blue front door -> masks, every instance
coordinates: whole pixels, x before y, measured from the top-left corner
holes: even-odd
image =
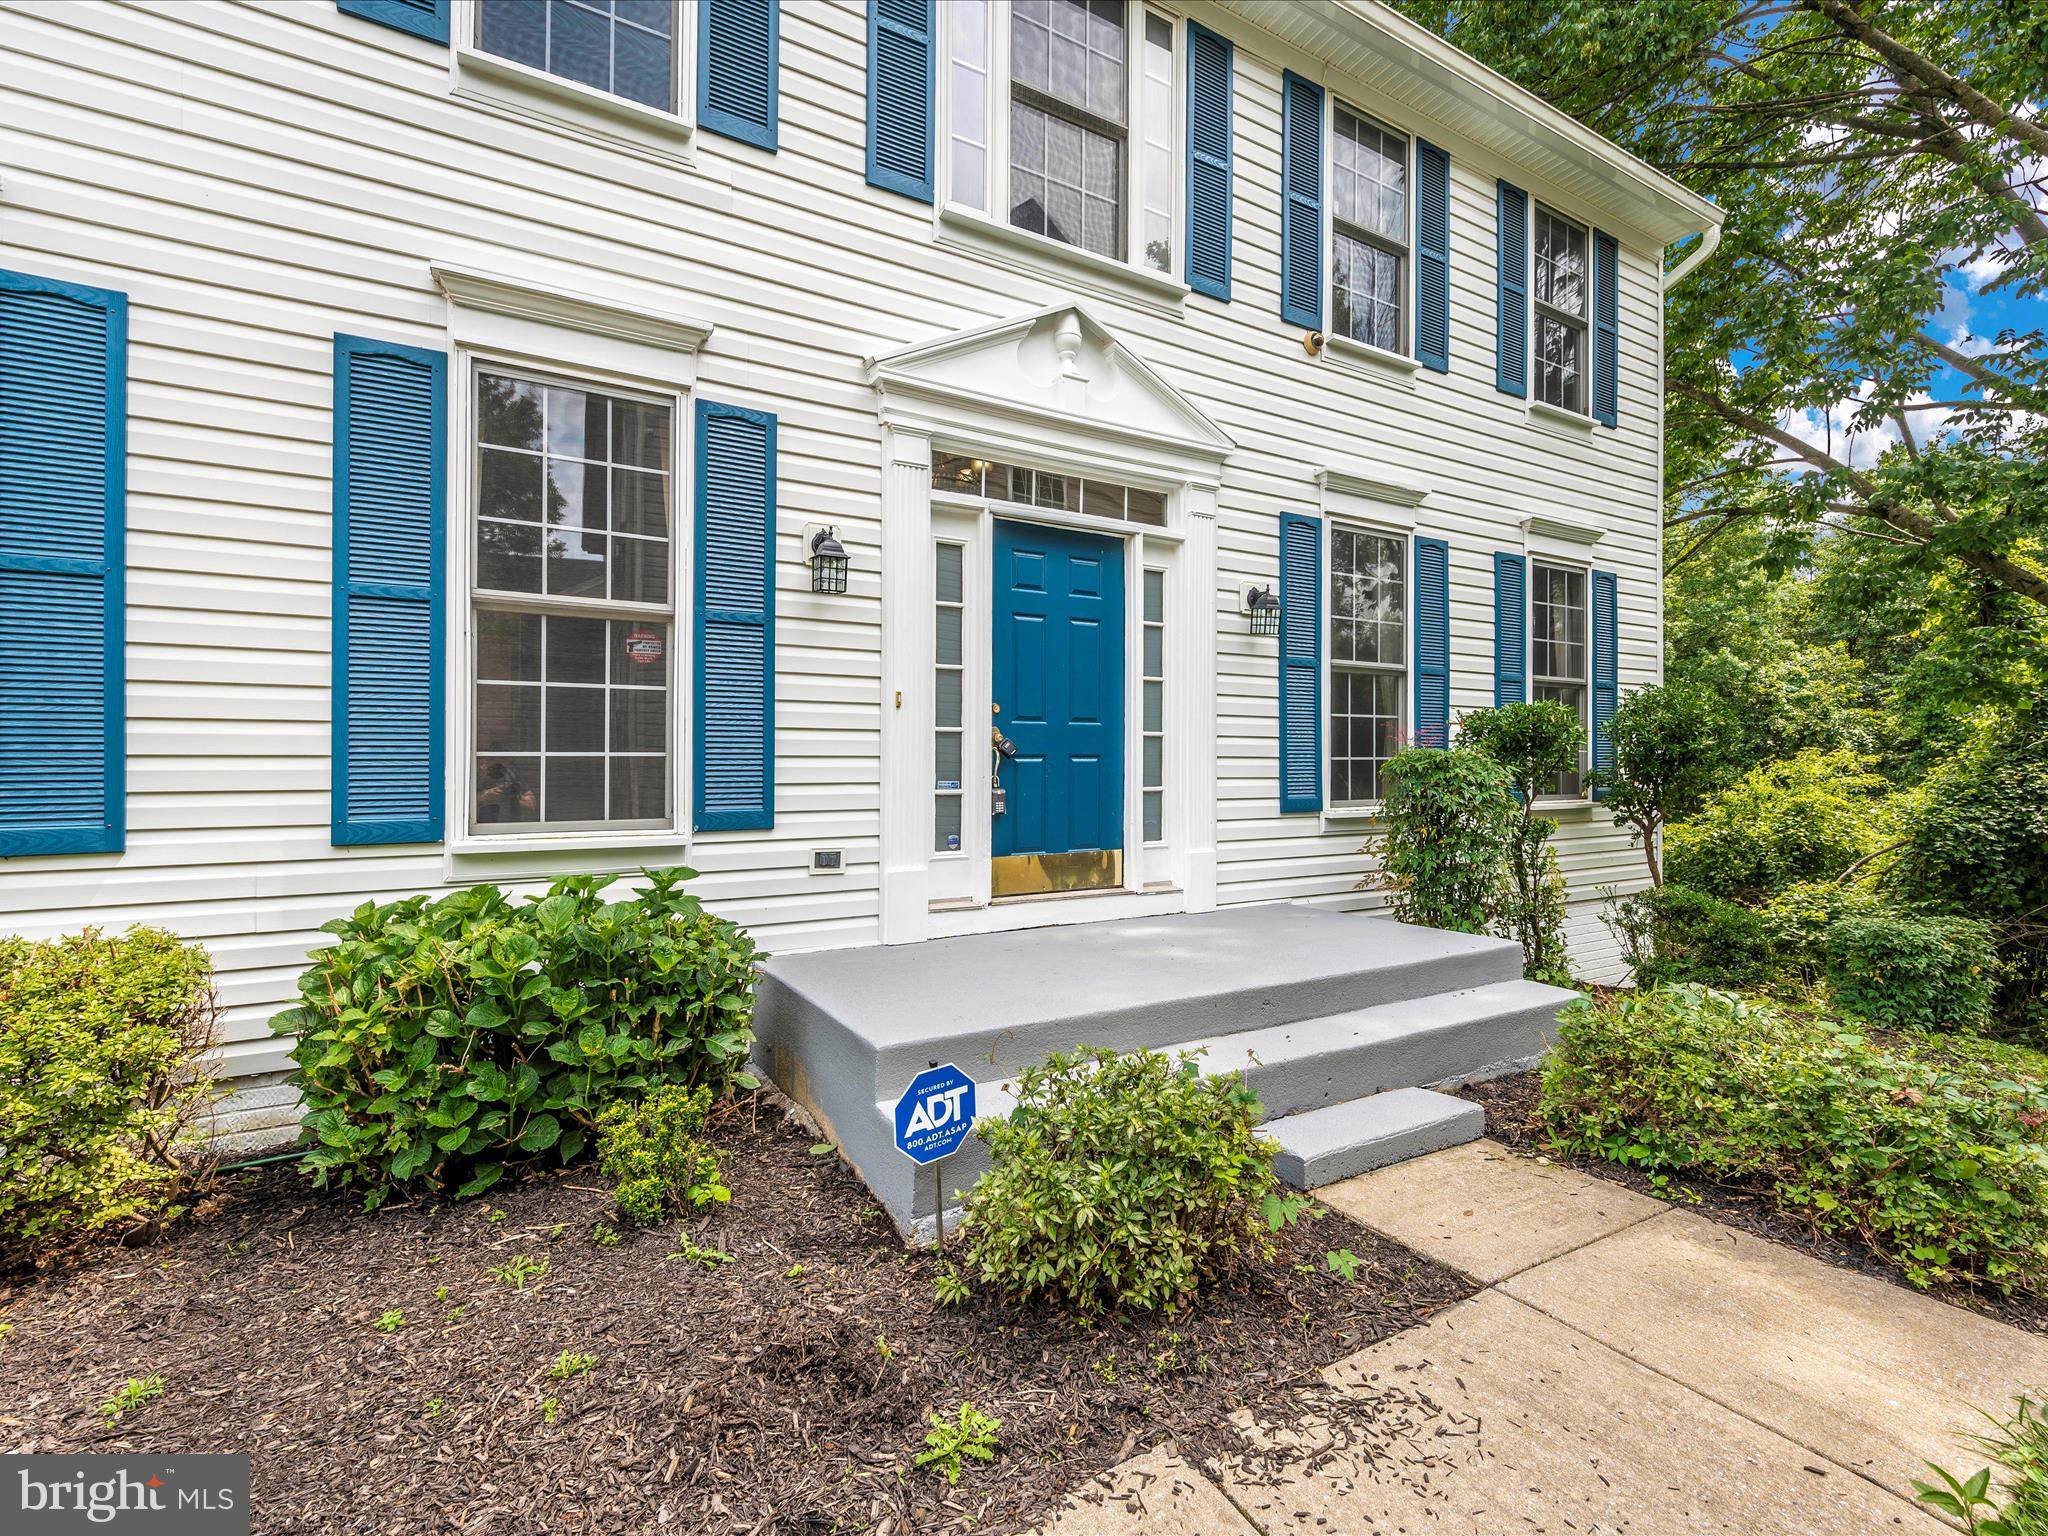
[[[998,519],[994,537],[993,694],[996,727],[1016,746],[1015,755],[999,764],[1003,812],[993,817],[994,895],[1120,884],[1123,837],[1124,613],[1123,546],[1112,538]]]

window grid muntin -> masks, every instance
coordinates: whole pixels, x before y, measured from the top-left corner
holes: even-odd
[[[1398,353],[1408,350],[1407,297],[1410,267],[1410,137],[1332,98],[1330,168],[1332,329],[1348,339]]]
[[[674,826],[677,815],[671,749],[677,737],[676,696],[674,401],[488,364],[477,369],[470,411],[473,539],[469,598],[472,642],[468,685],[472,726],[466,793],[470,824],[496,835],[595,830],[660,830]],[[554,458],[604,470],[604,539],[613,536],[614,470],[626,469],[659,481],[658,515],[671,537],[617,535],[658,548],[664,600],[650,601],[481,586],[481,534],[485,523],[552,531],[543,505],[540,521],[481,517],[486,450],[542,461]],[[537,750],[486,751],[481,747],[482,689],[535,689]],[[535,619],[540,636],[534,679],[483,677],[485,616]],[[485,819],[479,799],[486,760],[531,762],[536,816],[532,819]],[[602,693],[598,751],[567,751],[550,748],[550,691]],[[603,626],[602,680],[551,676],[553,620],[597,622]],[[487,392],[493,380],[515,385],[515,397],[529,392],[539,400],[538,448],[486,439]],[[602,457],[570,454],[556,448],[551,401],[557,395],[577,395],[604,403]],[[601,817],[549,817],[549,762],[596,764],[601,777]],[[656,816],[613,817],[619,779],[615,764],[658,764],[662,811]],[[615,694],[624,702],[645,695],[661,697],[660,751],[614,747],[623,716],[612,707]],[[659,681],[642,681],[627,669],[626,639],[643,633],[659,647]],[[630,408],[646,463],[627,457],[617,428],[621,406]],[[547,585],[546,555],[542,555],[541,583]],[[612,563],[607,545],[607,588]]]
[[[1142,634],[1141,657],[1141,783],[1142,841],[1150,845],[1163,842],[1165,714],[1164,675],[1165,635],[1165,570],[1158,568],[1147,568],[1142,572],[1141,593]]]
[[[1530,573],[1530,665],[1532,702],[1559,702],[1573,709],[1585,727],[1590,696],[1590,582],[1586,570],[1532,561]],[[1588,766],[1586,746],[1581,746],[1576,769],[1560,774],[1545,792],[1546,797],[1582,798]]]
[[[1168,519],[1169,493],[1078,474],[1059,473],[985,459],[973,454],[934,452],[931,488],[939,492],[985,500],[994,504],[1073,512],[1150,527],[1164,527]]]
[[[1533,220],[1531,293],[1535,316],[1533,344],[1536,370],[1536,399],[1580,415],[1587,412],[1588,305],[1590,300],[1589,229],[1540,204],[1534,204]]]
[[[1408,555],[1406,538],[1371,529],[1331,524],[1329,542],[1329,641],[1331,674],[1329,740],[1330,804],[1344,806],[1372,804],[1383,798],[1383,766],[1403,745],[1407,683],[1407,634]]]
[[[477,0],[474,42],[479,51],[604,94],[669,113],[677,113],[681,80],[680,33],[674,6],[630,1],[615,9],[610,0],[545,0],[537,7],[524,0]],[[556,66],[554,52],[558,12],[579,27],[603,26],[605,34],[605,83],[599,83]],[[659,98],[618,89],[619,42],[623,33],[629,43],[645,47],[644,39],[661,43],[664,90]],[[512,50],[504,32],[498,33],[498,46],[492,46],[490,23],[494,15],[513,19],[538,15],[541,27],[539,59]],[[642,19],[659,16],[667,22],[666,33]]]
[[[966,603],[965,598],[965,545],[952,541],[939,541],[935,547],[934,624],[934,852],[959,853],[963,846],[966,771],[964,713]],[[945,771],[949,757],[954,771],[950,779]]]

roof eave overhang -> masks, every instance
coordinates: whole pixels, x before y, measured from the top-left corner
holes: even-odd
[[[1213,0],[1218,7],[1324,63],[1338,76],[1363,84],[1472,141],[1494,155],[1661,246],[1698,234],[1722,222],[1722,212],[1713,204],[1407,18],[1373,0]]]

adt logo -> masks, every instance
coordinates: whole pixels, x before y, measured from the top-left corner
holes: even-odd
[[[920,1072],[896,1104],[894,1123],[897,1148],[920,1165],[929,1164],[952,1153],[970,1129],[975,1113],[975,1083],[960,1068],[951,1064]]]

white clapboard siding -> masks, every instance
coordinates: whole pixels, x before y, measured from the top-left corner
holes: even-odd
[[[557,285],[716,322],[698,372],[702,397],[774,411],[780,420],[777,823],[771,832],[697,836],[685,850],[706,898],[776,950],[872,943],[879,935],[881,434],[865,358],[1075,295],[1234,438],[1219,505],[1216,607],[1219,899],[1366,905],[1362,830],[1277,813],[1274,647],[1244,635],[1236,594],[1275,575],[1275,518],[1317,508],[1316,470],[1327,464],[1376,465],[1429,483],[1421,528],[1452,543],[1453,713],[1492,701],[1492,551],[1520,547],[1523,516],[1552,509],[1605,527],[1594,563],[1619,573],[1623,688],[1660,676],[1660,253],[1622,231],[1620,430],[1549,428],[1494,390],[1494,176],[1546,195],[1541,179],[1480,154],[1459,133],[1332,82],[1341,95],[1443,146],[1452,157],[1450,375],[1312,359],[1278,315],[1280,70],[1293,56],[1229,14],[1201,14],[1237,44],[1233,303],[1141,301],[1056,261],[986,254],[935,233],[928,208],[865,185],[865,9],[853,0],[807,0],[783,10],[778,154],[699,133],[686,165],[451,96],[446,51],[313,0],[0,1],[0,265],[121,290],[131,298],[128,596],[129,834],[123,855],[10,861],[0,872],[0,924],[28,933],[152,921],[207,942],[219,968],[234,1073],[274,1074],[285,1062],[264,1021],[285,1003],[319,923],[361,902],[487,878],[528,890],[555,872],[634,867],[627,854],[446,855],[436,848],[336,849],[328,845],[330,346],[336,330],[445,347],[444,308],[427,263],[547,268]],[[1640,857],[1598,808],[1568,816],[1558,842],[1572,889],[1570,941],[1582,969],[1611,974],[1618,963],[1594,896],[1641,884]],[[853,556],[852,592],[838,599],[810,595],[797,535],[808,522],[835,523]],[[843,849],[845,874],[811,875],[811,848]]]

